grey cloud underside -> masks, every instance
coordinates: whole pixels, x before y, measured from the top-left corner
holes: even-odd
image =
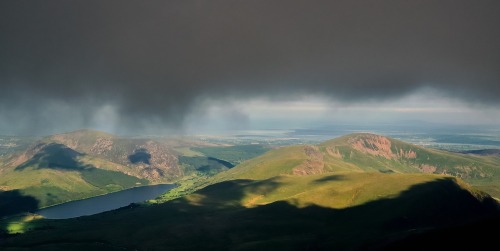
[[[280,98],[301,94],[319,94],[346,101],[355,101],[398,97],[425,86],[439,89],[451,96],[474,102],[497,105],[500,99],[500,1],[330,1],[293,0],[127,1],[18,1],[0,1],[0,105],[3,110],[18,109],[28,112],[48,101],[58,101],[75,106],[80,103],[100,105],[107,103],[117,104],[123,121],[133,121],[138,117],[162,120],[179,120],[198,98],[245,97],[263,96]]]

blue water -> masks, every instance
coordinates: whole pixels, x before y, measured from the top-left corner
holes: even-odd
[[[69,202],[46,208],[37,211],[36,213],[41,215],[49,219],[65,219],[88,215],[91,215],[115,209],[129,205],[130,203],[141,202],[146,200],[153,199],[165,192],[175,187],[175,185],[169,184],[163,184],[161,185],[157,185],[138,187],[104,195],[90,198],[82,200]]]

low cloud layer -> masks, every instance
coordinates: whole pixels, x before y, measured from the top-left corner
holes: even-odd
[[[346,102],[398,98],[425,87],[431,87],[450,97],[476,104],[495,106],[500,103],[500,14],[500,1],[439,0],[409,1],[252,0],[114,1],[88,0],[31,1],[0,1],[0,114],[3,120],[0,125],[22,122],[27,131],[67,122],[69,127],[85,126],[95,119],[98,112],[113,106],[119,124],[128,127],[142,127],[148,123],[164,123],[170,125],[181,125],[186,115],[207,99],[234,99],[251,98],[288,99],[306,95],[318,95]]]

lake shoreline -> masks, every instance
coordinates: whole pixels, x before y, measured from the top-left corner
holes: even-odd
[[[159,184],[135,187],[114,192],[77,200],[62,203],[48,207],[38,209],[31,213],[39,215],[46,219],[65,219],[91,215],[113,210],[129,205],[133,203],[138,203],[153,199],[154,199],[177,186],[176,184],[169,183],[167,184]]]
[[[132,189],[143,187],[153,186],[160,185],[171,185],[178,186],[178,184],[176,183],[160,183],[156,184],[150,184],[137,186],[131,187],[121,190],[111,192],[97,195],[87,197],[74,200],[71,200],[50,205],[50,206],[41,207],[37,209],[33,212],[23,212],[26,213],[33,213],[40,210],[45,209],[52,207],[61,205],[67,203],[85,200],[97,197],[104,196],[115,193],[117,193]]]

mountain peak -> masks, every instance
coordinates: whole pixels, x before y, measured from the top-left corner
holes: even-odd
[[[370,142],[375,142],[375,141],[388,143],[389,142],[394,140],[385,136],[372,133],[353,133],[351,134],[350,134],[323,142],[321,145],[330,146],[351,146],[357,142],[358,142],[362,141],[367,143]]]
[[[416,152],[419,148],[418,146],[409,144],[404,142],[381,135],[370,133],[354,133],[325,142],[321,145],[329,147],[347,147],[365,154],[383,157],[386,159],[414,159],[418,156]]]
[[[392,147],[392,142],[389,138],[382,136],[374,134],[358,134],[350,137],[347,141],[352,148],[361,152],[370,154],[372,155],[381,156],[387,159],[395,158],[397,153],[394,153]]]

